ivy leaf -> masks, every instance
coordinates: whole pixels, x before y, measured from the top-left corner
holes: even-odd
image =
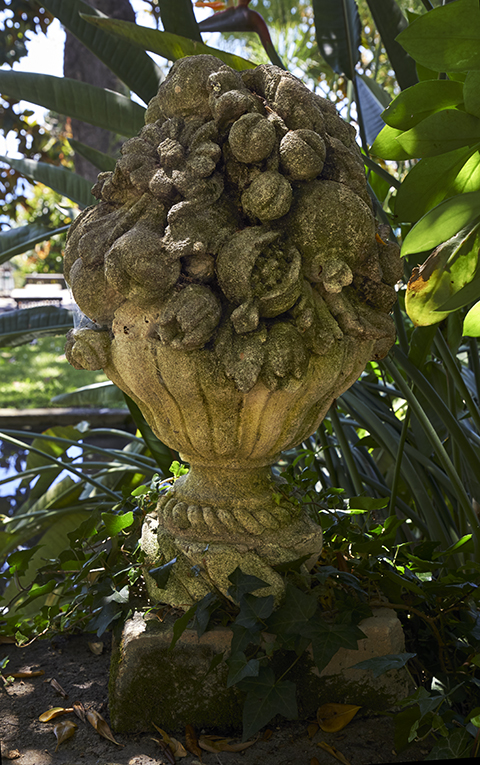
[[[468,758],[472,749],[473,742],[472,737],[465,728],[460,730],[455,730],[448,738],[437,743],[425,758],[425,760],[452,760]]]
[[[201,601],[195,615],[194,623],[195,629],[196,627],[198,637],[202,636],[206,630],[210,621],[212,614],[218,609],[221,604],[217,596],[213,593],[208,593]]]
[[[334,624],[327,623],[318,613],[312,620],[302,627],[300,629],[301,634],[311,639],[312,643],[314,661],[320,674],[328,664],[340,647],[357,650],[358,646],[358,640],[368,637],[356,625]]]
[[[269,667],[262,668],[257,678],[244,681],[248,683],[249,689],[245,701],[243,713],[243,741],[247,740],[256,733],[276,715],[280,714],[289,719],[295,719],[298,715],[296,699],[296,684],[285,680],[276,682],[273,670]]]
[[[261,638],[261,633],[258,623],[255,628],[250,629],[239,625],[235,622],[232,626],[232,633],[233,633],[231,645],[231,651],[232,653],[244,651],[250,644],[259,645]]]
[[[171,652],[179,639],[187,627],[189,623],[194,616],[197,610],[203,599],[195,603],[179,618],[175,621],[172,629],[173,635],[172,640],[168,649],[168,652]]]
[[[240,600],[244,595],[269,586],[269,584],[255,576],[244,573],[238,566],[228,578],[233,586],[227,589],[228,595],[237,602],[240,602]]]
[[[159,589],[165,589],[167,585],[173,567],[177,560],[177,556],[167,563],[157,567],[148,570],[148,574],[153,578],[156,584]]]
[[[358,663],[351,667],[353,669],[371,670],[375,678],[388,671],[394,669],[399,669],[405,665],[409,659],[415,657],[417,653],[399,653],[401,654],[387,655],[380,657],[375,657]]]
[[[113,513],[102,513],[101,516],[109,536],[112,537],[116,536],[122,530],[132,525],[134,519],[132,510],[120,515]]]
[[[232,653],[227,662],[229,669],[227,680],[227,688],[229,688],[247,677],[258,677],[260,665],[258,659],[252,659],[248,660],[243,652],[235,652],[237,653]]]
[[[285,599],[284,604],[274,612],[267,625],[270,632],[281,637],[284,634],[298,633],[299,626],[306,623],[313,615],[317,608],[317,601],[314,597],[303,592],[295,587],[287,581]]]
[[[264,597],[258,597],[252,594],[247,594],[242,597],[240,604],[240,612],[236,618],[235,623],[248,629],[254,629],[259,623],[264,623],[267,618],[271,615],[274,607],[274,597],[271,595]]]

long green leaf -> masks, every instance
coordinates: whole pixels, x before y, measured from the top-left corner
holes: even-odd
[[[417,82],[415,63],[396,40],[397,35],[408,26],[407,20],[401,11],[396,0],[366,0],[371,12],[376,26],[396,75],[397,82],[402,90],[409,87]]]
[[[67,309],[49,305],[6,312],[0,315],[0,346],[8,346],[12,347],[30,342],[34,339],[48,335],[55,335],[64,334],[73,327],[73,313]]]
[[[56,235],[64,233],[68,230],[69,226],[63,226],[53,229],[37,224],[32,224],[6,230],[0,232],[0,264],[7,261],[15,255],[20,254],[32,248],[36,243],[47,240]]]
[[[372,145],[385,124],[382,116],[384,109],[384,105],[379,99],[381,86],[366,75],[356,76],[356,91],[361,107],[361,112],[367,145]],[[384,91],[385,94],[388,98],[388,94]]]
[[[433,157],[427,157],[414,165],[402,182],[395,199],[395,215],[399,222],[415,222],[445,199],[462,193],[480,190],[480,155],[477,144],[473,147],[464,147]]]
[[[68,393],[64,393],[56,396],[52,399],[52,403],[63,406],[70,406],[83,407],[88,406],[118,408],[126,408],[124,395],[114,383],[107,381],[84,386]]]
[[[406,29],[401,32],[397,39],[404,49],[421,65],[438,72],[456,72],[471,69],[480,69],[480,11],[478,0],[458,0],[434,9],[414,20]]]
[[[359,59],[359,47],[361,39],[361,24],[357,6],[355,0],[312,0],[314,14],[317,43],[322,56],[337,74],[343,74],[353,81],[355,76],[355,67]]]
[[[480,119],[460,110],[449,108],[428,116],[408,131],[401,133],[398,137],[398,142],[405,151],[412,157],[416,158],[434,156],[466,146],[475,146],[480,140]]]
[[[388,107],[382,115],[386,124],[403,131],[408,131],[428,116],[444,109],[457,106],[463,102],[463,87],[462,83],[449,80],[428,80],[417,84],[400,93]]]
[[[113,171],[115,168],[117,160],[113,157],[86,145],[72,138],[68,138],[69,142],[75,152],[91,162],[95,167],[101,171]]]
[[[202,43],[202,39],[195,16],[191,0],[159,0],[160,13],[162,22],[165,32],[171,33],[197,41]]]
[[[42,0],[42,5],[49,11],[73,34],[107,66],[127,87],[134,92],[147,104],[156,94],[159,85],[163,78],[161,70],[144,51],[140,51],[126,40],[121,41],[99,28],[93,28],[79,14],[89,14],[104,18],[108,18],[82,0]]]
[[[420,219],[406,236],[402,246],[402,256],[429,250],[443,242],[445,242],[466,226],[473,226],[480,213],[480,191],[458,195],[442,202]]]
[[[386,159],[401,161],[410,158],[410,153],[399,143],[399,137],[403,135],[402,131],[391,127],[386,124],[376,138],[371,148],[371,153],[376,156]]]
[[[136,135],[144,125],[145,108],[122,94],[73,79],[40,74],[0,70],[0,92],[6,95],[32,102],[59,113],[111,131],[116,134],[129,137]]]
[[[148,28],[117,19],[102,18],[94,16],[83,15],[83,19],[93,26],[106,31],[118,37],[128,40],[134,45],[158,54],[171,61],[188,56],[203,54],[207,54],[215,56],[232,68],[239,71],[255,67],[255,64],[239,56],[216,49],[199,42],[171,33]]]
[[[0,155],[0,161],[10,165],[29,179],[42,183],[62,195],[77,203],[82,208],[95,204],[96,200],[91,193],[92,183],[81,176],[65,168],[41,162],[31,159],[16,159]]]

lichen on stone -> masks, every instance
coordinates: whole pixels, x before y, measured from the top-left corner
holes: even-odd
[[[352,128],[341,120],[330,101],[310,92],[297,78],[275,67],[265,65],[242,72],[234,71],[213,56],[204,55],[177,60],[147,108],[145,128],[124,144],[114,172],[101,173],[93,191],[100,203],[82,213],[72,226],[66,249],[65,275],[83,312],[104,329],[111,330],[117,310],[127,301],[146,311],[151,341],[183,351],[205,348],[212,354],[212,363],[244,393],[260,380],[273,389],[296,379],[309,363],[309,354],[320,355],[334,343],[344,343],[348,334],[370,341],[373,359],[386,352],[395,335],[389,314],[395,300],[394,283],[401,275],[397,246],[375,235],[377,230],[368,194],[362,160]],[[77,365],[82,354],[71,350],[67,350]]]

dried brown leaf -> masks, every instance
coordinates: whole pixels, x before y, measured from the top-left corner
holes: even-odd
[[[317,723],[310,723],[308,726],[307,731],[309,740],[310,738],[311,740],[318,731],[319,727]]]
[[[349,761],[347,760],[341,752],[334,747],[329,745],[325,742],[321,742],[317,744],[317,745],[329,753],[338,760],[344,765],[350,765]]]
[[[198,740],[194,728],[190,725],[186,725],[185,729],[186,749],[191,753],[195,755],[201,759],[202,755],[202,752],[198,744]]]
[[[151,740],[155,741],[159,746],[164,754],[166,758],[171,765],[175,765],[176,762],[175,757],[169,745],[166,741],[151,737]]]
[[[173,753],[176,758],[182,758],[188,756],[188,753],[182,743],[175,738],[171,738],[169,744],[170,748],[172,749]]]
[[[118,746],[122,747],[123,745],[116,741],[106,721],[97,711],[92,709],[87,709],[85,715],[87,720],[95,729],[100,735]]]
[[[86,711],[83,704],[80,702],[74,702],[73,706],[73,710],[76,715],[82,722],[86,722]]]
[[[38,719],[42,722],[48,722],[55,718],[65,714],[73,712],[73,708],[54,707],[49,709],[45,712],[40,715]]]
[[[104,647],[104,643],[102,642],[88,642],[88,646],[91,652],[95,655],[100,655],[103,653]]]
[[[361,707],[353,705],[340,704],[334,703],[327,703],[318,708],[317,713],[317,721],[321,729],[326,732],[337,732],[343,729],[352,719]]]
[[[235,744],[229,743],[235,739],[209,735],[201,735],[199,741],[199,746],[204,750],[215,753],[224,751],[229,752],[240,752],[248,748],[254,744],[256,740],[245,742],[239,742]]]
[[[22,671],[9,673],[9,676],[17,679],[21,679],[35,677],[42,676],[46,673],[42,670],[24,670]]]
[[[319,760],[315,757],[312,757],[310,761],[310,765],[320,765],[320,764]]]
[[[5,759],[12,760],[17,759],[21,757],[21,753],[18,750],[14,749],[16,750],[11,750],[4,754]]]
[[[17,639],[13,636],[0,636],[0,644],[15,644]],[[14,751],[18,751],[16,750],[11,750]]]
[[[75,723],[70,720],[64,720],[64,721],[57,723],[54,727],[53,731],[57,739],[57,745],[55,751],[57,751],[60,744],[69,738],[73,736],[77,727]]]
[[[273,731],[271,729],[267,728],[264,732],[262,738],[263,741],[267,741],[271,739],[273,735]]]
[[[57,679],[51,678],[50,683],[55,690],[64,698],[68,698],[68,695],[62,687],[56,680]]]

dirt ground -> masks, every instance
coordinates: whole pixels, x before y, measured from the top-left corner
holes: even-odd
[[[102,738],[88,722],[82,722],[72,713],[48,723],[39,722],[39,716],[51,707],[69,707],[79,700],[86,708],[97,710],[109,723],[108,706],[108,680],[110,656],[110,638],[105,636],[103,653],[96,655],[89,649],[89,642],[99,640],[90,634],[34,642],[23,649],[7,644],[0,645],[0,660],[8,656],[10,661],[3,671],[4,676],[26,669],[44,671],[42,676],[16,679],[10,684],[0,683],[0,714],[1,762],[17,765],[168,765],[172,762],[152,737],[160,739],[160,734],[154,732],[140,735],[114,735],[121,747]],[[340,733],[323,733],[320,729],[309,739],[308,730],[309,721],[285,722],[261,732],[255,744],[241,753],[216,753],[202,752],[202,764],[208,765],[335,765],[339,760],[319,746],[323,740],[351,765],[372,765],[376,763],[418,762],[423,760],[432,746],[423,741],[398,755],[394,751],[392,718],[386,717],[360,717],[360,712]],[[57,741],[53,731],[55,724],[68,718],[78,725],[73,736],[56,747]],[[191,754],[175,761],[188,765],[199,765],[200,757]],[[65,700],[51,683],[53,678],[69,696]],[[178,737],[185,745],[185,736]]]

